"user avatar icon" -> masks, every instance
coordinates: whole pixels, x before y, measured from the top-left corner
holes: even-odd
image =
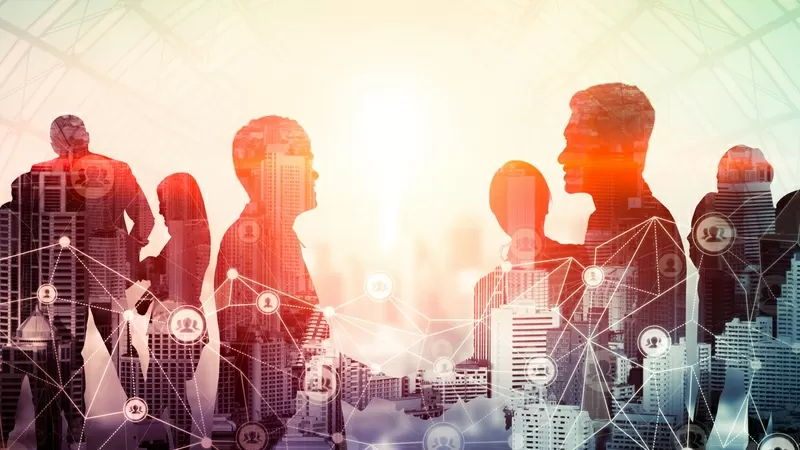
[[[191,306],[183,305],[172,311],[167,321],[171,336],[179,343],[184,344],[191,344],[200,341],[206,333],[206,324],[205,317],[199,309]]]
[[[512,234],[507,256],[513,263],[529,263],[535,260],[542,247],[542,239],[534,229],[528,228],[521,228]]]
[[[671,338],[669,334],[664,328],[657,326],[651,326],[646,328],[640,333],[638,341],[639,343],[639,348],[642,354],[647,357],[652,357],[656,358],[664,356],[669,350],[671,346]]]
[[[374,301],[381,302],[385,301],[393,294],[394,286],[394,281],[388,274],[381,272],[377,272],[368,276],[365,282],[365,292],[368,297]]]
[[[674,446],[675,450],[704,450],[707,442],[707,433],[702,427],[696,424],[690,424],[689,426],[685,425],[676,431],[676,440]]]
[[[758,447],[758,450],[800,450],[795,440],[788,435],[781,433],[773,433],[766,436],[761,442]]]
[[[668,278],[674,278],[681,274],[683,267],[683,257],[680,256],[674,253],[668,253],[660,257],[658,265],[661,275]]]
[[[275,292],[271,291],[265,291],[258,294],[256,301],[256,305],[259,310],[264,314],[269,315],[274,313],[279,310],[280,302],[280,298]]]
[[[148,407],[146,403],[142,398],[136,397],[130,397],[125,403],[123,409],[123,414],[126,419],[131,422],[140,422],[145,419],[148,413]]]
[[[252,244],[258,241],[261,236],[261,228],[258,222],[253,219],[242,219],[236,228],[237,237],[243,244]]]
[[[44,305],[49,305],[53,304],[56,300],[57,295],[57,291],[55,287],[51,284],[43,284],[38,288],[37,293],[37,298],[40,303]]]
[[[551,384],[556,379],[557,373],[557,366],[555,361],[549,356],[531,358],[526,365],[526,375],[529,382],[538,387],[545,387]]]
[[[459,429],[450,423],[444,422],[436,422],[427,430],[423,439],[424,450],[464,450],[465,442],[463,435]]]
[[[435,374],[438,378],[445,379],[451,378],[455,375],[456,367],[455,363],[450,357],[444,356],[445,357],[440,357],[435,360],[433,369]]]
[[[88,155],[76,161],[70,173],[70,179],[72,186],[77,193],[82,196],[89,199],[97,199],[102,197],[109,193],[113,187],[114,181],[114,174],[113,163],[97,155]]]
[[[710,213],[701,217],[695,224],[692,235],[695,244],[700,251],[710,256],[719,255],[727,251],[734,244],[735,238],[735,229],[732,223],[726,216],[716,213]]]
[[[268,442],[268,432],[265,426],[257,422],[247,422],[239,427],[236,433],[236,442],[241,449],[246,450],[261,450],[265,449]]]
[[[330,366],[324,365],[320,365],[315,367],[309,367],[305,372],[303,378],[303,390],[310,403],[319,404],[327,404],[336,397],[339,387],[338,379],[336,373]]]
[[[594,266],[589,266],[584,269],[582,277],[584,284],[590,289],[598,287],[603,282],[604,278],[604,272],[602,268],[592,265]]]

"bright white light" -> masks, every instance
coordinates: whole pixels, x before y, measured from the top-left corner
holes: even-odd
[[[389,249],[394,245],[397,235],[400,210],[403,194],[409,180],[409,173],[418,156],[422,154],[426,139],[425,126],[426,109],[420,100],[420,93],[412,87],[399,84],[363,89],[364,102],[357,116],[355,133],[359,136],[367,170],[375,186],[379,212],[380,240],[383,249]]]

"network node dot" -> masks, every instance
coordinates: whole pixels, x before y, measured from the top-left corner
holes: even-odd
[[[134,312],[131,310],[125,310],[123,313],[123,319],[128,322],[132,321],[134,318]]]
[[[604,277],[604,272],[602,268],[592,265],[594,266],[588,266],[583,272],[582,277],[583,281],[587,288],[595,288],[602,284]]]
[[[51,284],[43,284],[38,288],[37,293],[37,298],[40,303],[44,305],[52,305],[56,300],[58,294],[56,288]]]
[[[525,370],[527,380],[532,384],[538,387],[545,387],[551,384],[556,379],[558,371],[557,365],[554,359],[548,356],[530,358],[526,365]]]
[[[123,414],[126,419],[131,422],[140,422],[146,418],[148,413],[148,407],[146,402],[142,398],[136,397],[130,397],[125,403],[123,409]]]
[[[456,369],[456,365],[454,361],[449,357],[446,356],[437,358],[434,363],[434,372],[436,376],[443,379],[447,379],[453,377],[455,374]]]
[[[58,244],[63,248],[65,248],[70,246],[71,242],[70,238],[66,236],[63,236],[59,239]]]
[[[338,432],[331,434],[331,437],[332,441],[336,444],[340,444],[344,441],[344,437],[342,433]]]
[[[798,445],[795,440],[788,435],[781,433],[773,433],[768,435],[759,443],[758,450],[798,450]]]
[[[335,308],[331,307],[332,306],[328,306],[323,308],[323,313],[324,317],[329,318],[333,317],[335,314]]]
[[[379,302],[385,301],[393,294],[394,288],[394,282],[391,276],[382,272],[376,272],[367,277],[364,287],[366,295],[374,301]]]
[[[239,275],[238,271],[234,268],[232,268],[227,271],[227,276],[229,280],[233,280],[237,279]]]
[[[662,327],[653,325],[643,329],[638,338],[638,344],[640,352],[646,357],[655,358],[659,358],[665,356],[670,350],[672,342],[670,334]]]
[[[736,230],[732,222],[727,216],[714,212],[705,215],[698,219],[693,228],[691,236],[695,247],[701,252],[710,256],[717,256],[725,253],[732,247],[736,239]]]
[[[502,272],[507,273],[511,271],[513,267],[512,263],[508,261],[503,261],[501,264],[501,268]]]
[[[423,439],[423,444],[424,450],[438,450],[442,449],[453,450],[463,450],[465,446],[465,440],[463,434],[455,425],[445,422],[436,422],[428,428]]]
[[[757,359],[753,359],[755,360],[751,360],[750,363],[751,368],[753,371],[757,371],[762,369],[763,365],[761,361]]]
[[[177,343],[188,345],[196,343],[202,340],[207,331],[207,325],[205,317],[201,311],[195,307],[186,305],[182,305],[172,311],[167,320],[167,325],[171,336]]]

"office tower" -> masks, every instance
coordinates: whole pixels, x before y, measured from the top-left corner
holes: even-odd
[[[315,448],[326,444],[330,450],[334,435],[342,436],[344,429],[344,419],[339,405],[342,399],[341,381],[343,376],[341,355],[328,340],[315,345],[317,348],[309,349],[305,361],[303,379],[295,400],[295,415],[286,423],[287,430],[282,442],[291,447]],[[338,448],[346,449],[346,444],[340,442]]]
[[[88,259],[61,246],[53,246],[63,237],[69,237],[72,246],[82,251],[88,248],[89,237],[83,203],[71,189],[69,173],[41,171],[19,178],[19,185],[11,187],[17,191],[19,221],[32,227],[20,227],[20,240],[23,250],[42,249],[22,256],[20,263],[24,298],[35,298],[38,287],[49,282],[56,288],[58,294],[56,302],[43,308],[42,312],[53,324],[57,345],[64,345],[69,361],[60,359],[60,368],[54,375],[64,387],[63,395],[72,400],[62,402],[71,438],[76,440],[84,433],[85,389],[85,375],[83,358],[81,354],[86,337],[90,284],[93,280],[86,267]]]
[[[437,405],[445,410],[460,401],[467,402],[478,397],[488,397],[489,361],[469,359],[456,365],[454,373],[449,376],[441,377],[431,371],[418,371],[418,389],[422,391],[434,391],[438,401]]]
[[[56,343],[53,334],[53,327],[37,306],[17,329],[12,337],[12,344],[0,346],[0,378],[3,394],[0,398],[3,413],[0,431],[0,447],[10,444],[6,441],[14,426],[16,411],[24,378],[28,377],[37,415],[35,423],[37,430],[42,430],[42,435],[46,436],[45,441],[39,441],[39,445],[50,446],[47,448],[58,448],[61,444],[61,417],[58,410],[49,406],[50,402],[59,396],[60,383],[52,377],[58,373],[57,364],[69,365],[68,344]]]
[[[197,345],[185,345],[177,342],[173,337],[165,319],[169,316],[169,312],[178,306],[174,301],[155,303],[153,314],[154,320],[148,325],[147,334],[148,351],[150,356],[146,372],[143,372],[139,356],[130,346],[129,351],[120,357],[119,377],[122,387],[129,397],[139,397],[146,402],[149,414],[158,417],[167,409],[174,428],[171,432],[175,437],[175,447],[189,446],[192,427],[194,422],[186,388],[186,381],[193,378],[195,367],[200,358],[202,347]]]
[[[19,325],[32,312],[34,301],[14,301],[12,300],[26,298],[29,292],[23,286],[23,274],[20,270],[22,259],[19,255],[21,251],[20,240],[22,236],[21,223],[16,217],[17,213],[4,206],[0,211],[0,291],[3,295],[0,299],[0,341],[4,345],[11,345]],[[24,291],[26,295],[20,295]]]
[[[547,389],[557,400],[559,404],[579,406],[583,406],[584,389],[595,390],[602,389],[602,382],[599,378],[587,379],[586,366],[586,360],[591,356],[587,353],[586,344],[590,329],[590,324],[577,323],[572,326],[566,326],[546,331],[546,348],[553,359],[558,362],[558,374],[553,382]]]
[[[532,265],[512,268],[505,276],[504,280],[505,300],[504,304],[515,302],[523,302],[532,303],[538,310],[546,310],[557,305],[551,304],[555,293],[551,292],[550,287],[550,280],[552,273]]]
[[[496,268],[494,271],[479,280],[475,288],[474,297],[474,311],[475,325],[473,338],[474,344],[474,359],[490,360],[491,346],[493,339],[491,336],[491,312],[505,304],[504,285],[504,274],[500,268]]]
[[[369,367],[344,355],[342,359],[341,399],[360,410],[366,408],[373,398],[390,399],[402,397],[404,387],[404,378],[391,377],[381,373],[376,373]]]
[[[112,357],[112,363],[117,367],[121,353],[119,349],[125,348],[125,342],[119,340],[123,330],[120,325],[120,319],[124,310],[128,309],[127,300],[125,292],[127,287],[125,276],[130,273],[131,267],[127,257],[126,242],[126,232],[118,229],[92,232],[87,242],[87,249],[81,249],[94,259],[85,258],[84,263],[87,267],[88,277],[92,280],[89,284],[89,303],[95,307],[92,311],[93,320],[101,336],[110,336],[105,345]],[[117,350],[112,351],[116,345]]]
[[[512,304],[504,305],[491,311],[491,328],[493,332],[491,340],[491,366],[493,395],[506,396],[511,389],[518,389],[529,382],[525,372],[526,365],[533,357],[543,357],[549,355],[549,350],[547,346],[547,336],[548,330],[557,329],[563,325],[559,310],[540,310],[533,304],[529,302],[519,302]]]
[[[515,410],[512,422],[512,438],[515,448],[530,450],[571,449],[582,450],[592,450],[596,449],[592,422],[588,413],[575,406],[560,405],[548,402],[529,403],[521,408]]]

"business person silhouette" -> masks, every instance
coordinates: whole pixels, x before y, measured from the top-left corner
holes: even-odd
[[[273,338],[284,342],[297,352],[313,307],[298,297],[314,290],[301,251],[302,246],[293,229],[295,219],[302,213],[316,207],[315,181],[319,175],[313,168],[313,155],[308,135],[296,121],[278,116],[267,116],[253,120],[237,132],[233,144],[233,161],[236,175],[250,198],[238,220],[226,232],[221,242],[215,275],[217,316],[223,345],[222,372],[226,363],[235,366],[232,414],[240,426],[245,421],[258,421],[267,428],[269,436],[268,448],[274,446],[284,435],[287,421],[294,413],[294,397],[287,399],[279,392],[261,391],[246,377],[257,364],[260,379],[281,379],[291,372],[294,379],[292,393],[298,388],[299,374],[292,373],[294,361],[285,361],[277,354],[254,359],[250,355],[253,345],[283,351]],[[264,314],[258,307],[257,299],[264,286],[279,298],[280,303],[275,314]],[[217,404],[229,402],[219,400],[227,389],[220,375]],[[340,403],[336,398],[332,403],[337,416],[342,417]],[[238,278],[231,281],[232,268]],[[335,448],[346,448],[342,442]],[[343,430],[327,430],[332,434]],[[261,346],[270,342],[270,348]],[[221,288],[227,282],[232,284]]]
[[[158,256],[145,258],[140,266],[140,279],[150,281],[149,294],[137,304],[138,314],[145,314],[154,298],[160,299],[156,303],[148,333],[148,347],[150,358],[146,378],[139,373],[130,376],[137,384],[137,389],[130,389],[128,377],[120,376],[129,396],[135,392],[148,403],[148,408],[157,414],[168,408],[173,424],[174,448],[184,448],[190,444],[193,420],[185,383],[194,376],[201,353],[207,341],[207,336],[198,342],[181,345],[176,353],[168,330],[163,330],[169,315],[175,308],[186,305],[203,310],[201,299],[202,284],[210,259],[210,233],[204,200],[198,184],[192,176],[186,173],[177,173],[167,176],[158,186],[159,212],[164,219],[170,238]],[[195,333],[201,325],[197,320],[186,317],[177,332]],[[161,300],[169,300],[169,305],[162,304]],[[213,319],[214,315],[206,315],[207,319]]]
[[[623,340],[626,355],[632,359],[641,359],[637,338],[647,326],[656,325],[670,331],[672,341],[676,341],[685,334],[685,258],[678,229],[669,210],[654,196],[643,176],[649,141],[655,122],[655,112],[647,96],[638,87],[619,83],[594,85],[576,93],[570,101],[571,115],[564,132],[566,144],[558,159],[564,170],[565,190],[569,193],[586,193],[592,197],[595,208],[589,219],[585,241],[590,262],[606,272],[612,270],[619,274],[616,280],[607,281],[619,285],[617,289],[596,289],[582,299],[583,309],[589,313],[583,320],[592,323],[592,342],[598,349],[605,349],[613,338]],[[604,421],[610,420],[608,405],[611,394],[605,391],[603,395],[585,396],[583,407],[593,419]],[[613,291],[616,296],[624,296],[626,306],[624,316],[612,318],[610,312]],[[661,266],[665,258],[677,261],[682,271],[662,270]],[[601,445],[608,437],[606,432],[597,437]],[[586,370],[600,372],[602,368],[588,365]],[[634,380],[634,386],[641,387],[642,380]]]
[[[699,342],[713,343],[714,336],[724,333],[725,323],[734,319],[749,320],[755,309],[758,287],[761,280],[760,267],[760,243],[762,236],[775,233],[775,212],[771,191],[773,168],[759,149],[740,145],[730,148],[720,159],[717,176],[717,191],[706,194],[696,206],[692,219],[692,231],[688,237],[690,258],[699,271],[698,294],[698,306]],[[715,215],[724,216],[733,228],[728,230],[725,222],[712,223],[707,227],[699,222],[705,217],[710,217]],[[707,250],[722,246],[730,247],[726,253],[716,254]],[[734,240],[729,245],[725,244],[727,240]]]

